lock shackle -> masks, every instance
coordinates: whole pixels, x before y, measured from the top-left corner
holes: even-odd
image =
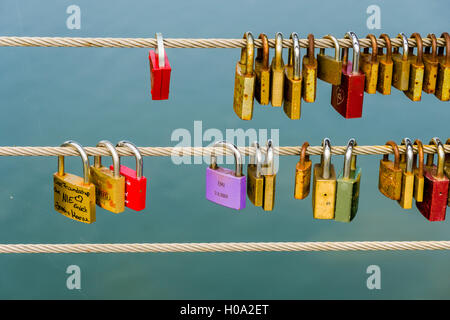
[[[445,153],[444,147],[441,141],[438,137],[435,137],[430,140],[429,144],[431,145],[435,144],[437,148],[438,160],[437,169],[437,173],[436,173],[438,178],[443,178],[444,176]],[[427,157],[427,166],[429,166],[433,165],[434,156],[434,152],[433,154],[428,154]]]
[[[397,38],[401,38],[402,40],[402,46],[403,50],[402,55],[402,60],[406,60],[408,59],[409,49],[408,39],[406,35],[402,32],[397,35]],[[395,48],[394,49],[394,53],[398,53],[399,52],[399,48],[397,47]]]
[[[283,36],[281,32],[277,32],[275,38],[275,57],[274,55],[275,61],[275,67],[278,68],[282,68],[282,60],[283,40]]]
[[[138,179],[142,178],[143,172],[143,158],[140,152],[136,146],[131,142],[126,140],[122,140],[117,143],[116,147],[126,147],[132,151],[133,152],[136,159],[136,178]]]
[[[414,145],[417,145],[418,153],[418,159],[419,163],[418,168],[418,177],[421,178],[423,177],[424,169],[424,155],[423,144],[420,139],[417,139],[414,141]],[[416,166],[416,154],[414,157],[414,169]]]
[[[255,148],[255,155],[250,155],[249,158],[249,164],[254,165],[256,165],[256,177],[261,177],[262,163],[263,159],[262,158],[262,154],[259,143],[256,141],[254,141],[251,146]]]
[[[357,36],[353,31],[350,31],[345,34],[345,38],[348,38],[352,40],[353,53],[352,64],[352,73],[359,73],[359,67],[360,47],[359,40]],[[344,48],[347,50],[343,50],[347,52],[348,52],[348,48]]]
[[[445,60],[444,64],[449,66],[450,62],[450,37],[449,33],[445,32],[443,34],[442,32],[441,38],[444,38],[445,42]],[[444,47],[439,47],[438,51],[438,55],[443,55],[444,53]]]
[[[392,62],[392,47],[390,37],[386,34],[381,34],[379,38],[383,39],[385,41],[386,51],[386,59],[385,61],[389,63]],[[381,55],[383,52],[383,48],[379,46],[378,51]]]
[[[420,65],[422,64],[423,66],[423,43],[421,35],[418,33],[414,33],[410,36],[413,38],[415,38],[417,47],[417,58],[416,63]],[[413,48],[412,52],[414,50]]]
[[[235,176],[237,177],[241,177],[242,175],[242,157],[237,147],[233,144],[229,143],[225,141],[219,141],[213,144],[213,148],[218,147],[223,147],[227,149],[232,151],[235,159]],[[212,169],[216,169],[217,167],[217,163],[216,159],[215,150],[211,153],[211,161],[210,168]]]
[[[300,48],[298,35],[296,32],[292,32],[290,38],[292,41],[293,39],[293,44],[292,48],[289,48],[289,50],[288,55],[289,53],[288,64],[293,67],[293,76],[294,80],[299,80],[301,75],[300,64]]]
[[[323,152],[321,156],[322,177],[325,179],[329,179],[330,177],[331,156],[331,143],[329,138],[324,138],[322,144],[323,148]]]
[[[159,68],[161,68],[165,67],[165,52],[163,38],[162,33],[156,33],[157,46],[158,58],[158,62]]]
[[[430,54],[430,47],[431,49],[431,59],[433,62],[437,61],[437,39],[435,35],[436,34],[431,33],[427,35],[428,36],[426,37],[431,39],[431,47],[428,46],[424,48],[424,53],[426,54]]]
[[[393,148],[394,156],[394,169],[399,169],[400,162],[400,158],[398,146],[394,141],[390,140],[391,141],[386,142],[386,145],[390,146]],[[384,154],[383,156],[383,160],[387,162],[389,158],[389,154]]]
[[[405,171],[407,172],[411,172],[413,171],[414,155],[413,145],[411,140],[409,138],[405,137],[402,141],[401,145],[406,145],[405,158],[406,156],[406,166]]]
[[[339,56],[340,50],[340,46],[337,40],[334,36],[330,35],[327,35],[322,38],[324,39],[328,39],[332,41],[335,49],[335,55],[334,57],[336,61],[340,62],[340,58]],[[325,48],[320,48],[320,53],[323,54],[325,53]]]
[[[353,148],[356,144],[356,140],[352,137],[348,142],[347,144],[346,151],[344,158],[343,173],[343,178],[345,179],[349,179],[350,177],[351,171],[356,169],[356,156],[353,155]],[[353,166],[354,164],[354,168],[352,168]]]
[[[114,178],[119,178],[120,176],[120,158],[114,146],[110,141],[106,140],[102,140],[95,146],[98,147],[104,147],[108,149],[111,154],[113,165],[113,174]],[[102,166],[101,163],[101,156],[94,156],[94,167],[99,168]]]
[[[365,37],[371,40],[372,55],[371,56],[371,62],[377,62],[377,58],[378,48],[377,41],[376,37],[373,34],[369,34]],[[365,48],[364,49],[364,53],[369,53],[369,48],[367,47]]]
[[[254,38],[251,32],[246,32],[242,38],[247,40],[246,47],[245,47],[241,49],[241,53],[240,64],[245,67],[245,75],[253,75],[253,71],[254,49]]]
[[[306,161],[309,161],[309,155],[306,154],[307,148],[311,145],[307,142],[304,142],[301,148],[300,158],[300,162],[301,166],[304,166]]]
[[[308,42],[307,55],[309,59],[309,61],[311,64],[313,60],[314,62],[315,44],[315,39],[313,34],[308,34],[307,38]]]
[[[274,156],[273,143],[272,139],[269,139],[266,143],[266,148],[265,163],[264,169],[266,170],[265,174],[268,175],[273,175],[274,171]]]
[[[78,151],[81,157],[83,164],[83,180],[84,184],[89,184],[89,159],[87,154],[84,150],[82,146],[77,142],[72,140],[69,140],[60,145],[60,147],[69,147],[74,149]],[[58,174],[59,176],[63,176],[65,175],[64,164],[64,156],[58,156]]]
[[[262,61],[262,65],[264,69],[268,69],[269,67],[269,44],[267,35],[263,33],[261,33],[258,38],[262,41],[262,47],[257,49],[257,51],[256,60],[261,61]]]

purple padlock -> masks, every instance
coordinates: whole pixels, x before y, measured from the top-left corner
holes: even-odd
[[[225,168],[218,167],[216,161],[216,157],[213,152],[211,156],[211,164],[206,170],[206,197],[208,200],[223,206],[238,210],[246,208],[246,176],[242,176],[242,160],[240,152],[235,145],[222,141],[214,143],[213,147],[219,147],[221,146],[232,151],[235,158],[235,171]]]

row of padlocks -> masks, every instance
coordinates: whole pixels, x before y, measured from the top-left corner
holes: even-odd
[[[245,33],[244,37],[247,41],[247,47],[242,49],[241,57],[236,66],[233,109],[242,120],[252,120],[255,98],[260,105],[270,104],[274,107],[283,107],[285,114],[291,119],[301,119],[301,100],[311,103],[316,99],[317,78],[332,84],[331,105],[345,118],[362,118],[364,92],[370,94],[380,93],[389,96],[392,87],[404,92],[407,97],[413,101],[421,101],[422,91],[435,95],[440,101],[450,101],[450,36],[446,31],[441,35],[445,40],[445,56],[443,47],[438,48],[435,34],[427,35],[431,39],[432,47],[423,48],[422,39],[419,33],[411,34],[417,43],[417,55],[414,55],[408,44],[408,39],[403,32],[397,36],[402,39],[403,53],[399,53],[399,48],[392,49],[389,36],[385,33],[379,37],[386,42],[386,51],[377,47],[377,38],[371,34],[366,37],[371,40],[371,53],[368,47],[361,53],[357,35],[350,31],[344,37],[352,39],[353,49],[353,60],[348,62],[348,48],[342,48],[342,58],[340,58],[340,47],[336,38],[330,35],[323,37],[333,41],[335,48],[334,57],[325,54],[324,48],[315,58],[314,47],[314,35],[308,34],[309,46],[301,64],[300,47],[297,33],[293,32],[290,37],[293,41],[293,47],[289,48],[288,63],[284,64],[282,55],[283,37],[281,33],[276,34],[275,55],[269,67],[269,48],[267,36],[263,34],[258,35],[263,44],[254,60],[254,39],[251,32]]]

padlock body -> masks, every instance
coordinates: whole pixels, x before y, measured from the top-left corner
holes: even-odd
[[[398,53],[392,53],[393,67],[393,77],[392,84],[395,88],[399,90],[404,91],[408,90],[409,84],[410,63],[410,59],[403,59],[402,54]]]
[[[216,170],[209,167],[206,170],[206,197],[208,200],[223,206],[238,210],[246,208],[246,176],[236,177],[233,170],[219,167]]]
[[[335,110],[339,112],[344,118],[358,118],[362,117],[363,102],[365,82],[365,75],[362,73],[351,73],[352,65],[350,61],[347,66],[343,66],[342,72],[341,85],[332,85],[332,92],[331,103]]]
[[[317,72],[317,77],[323,81],[334,85],[338,85],[341,83],[342,69],[342,61],[338,61],[333,57],[320,53],[317,56],[317,61],[318,65]]]
[[[316,219],[334,219],[335,206],[336,192],[336,176],[333,164],[330,165],[330,178],[326,179],[322,178],[322,168],[320,164],[314,164],[313,191],[312,197],[313,217]]]
[[[255,98],[259,104],[264,105],[268,105],[270,101],[270,68],[264,68],[261,60],[257,59],[255,61],[255,77],[256,75],[255,82]]]
[[[264,180],[263,176],[257,177],[257,166],[253,164],[249,164],[247,168],[247,195],[251,202],[256,206],[262,206],[263,202],[264,186]]]
[[[411,209],[412,207],[414,191],[414,180],[415,180],[413,172],[403,172],[402,175],[402,189],[400,198],[398,201],[399,205],[404,209]]]
[[[388,62],[385,55],[379,55],[378,57],[379,65],[377,85],[377,91],[382,94],[385,95],[390,95],[391,93],[392,80],[393,72],[393,64],[392,60]]]
[[[120,173],[125,179],[125,206],[133,210],[138,211],[144,210],[146,205],[147,178],[143,176],[140,178],[136,178],[136,171],[121,164],[120,169]],[[113,170],[113,166],[111,165],[109,170]]]
[[[358,209],[359,197],[361,170],[360,168],[356,168],[356,170],[352,170],[348,179],[344,178],[342,172],[339,176],[337,180],[336,202],[335,215],[335,220],[342,222],[351,222],[356,215]]]
[[[90,166],[90,182],[95,185],[96,197],[96,204],[102,208],[103,208],[114,213],[119,213],[124,211],[125,207],[125,178],[122,176],[115,178],[113,172],[109,168],[102,166],[98,167]]]
[[[446,159],[444,170],[444,172],[447,178],[450,180],[450,161],[449,163]],[[448,202],[448,206],[450,206],[450,184],[449,187]],[[448,154],[447,153],[446,158],[450,156],[447,156],[450,154]]]
[[[167,55],[165,53],[165,67],[159,67],[158,54],[154,50],[150,50],[149,53],[150,70],[151,80],[151,90],[152,100],[164,100],[168,99],[169,95],[171,69]]]
[[[424,185],[424,179],[423,175],[421,178],[419,175],[417,167],[415,170],[414,168],[414,198],[417,202],[421,202],[423,201]]]
[[[310,189],[311,174],[312,164],[311,160],[307,160],[303,166],[299,161],[296,166],[295,180],[295,184],[294,197],[297,199],[305,199],[309,195]]]
[[[433,61],[431,54],[423,54],[424,71],[423,86],[423,91],[429,94],[435,93],[438,70],[438,63],[437,59]]]
[[[435,95],[439,100],[444,101],[449,101],[450,99],[450,65],[445,63],[444,57],[440,57],[439,59],[438,74],[437,78]]]
[[[361,71],[365,74],[365,91],[369,94],[375,94],[377,90],[377,85],[379,68],[379,64],[378,60],[373,61],[372,54],[368,53],[360,53],[360,67]]]
[[[448,202],[449,180],[447,177],[437,178],[436,174],[437,170],[436,165],[431,167],[426,167],[424,171],[424,193],[422,202],[416,202],[416,206],[425,218],[431,221],[441,221],[445,220],[447,203]]]
[[[300,119],[301,115],[301,104],[302,82],[302,77],[299,79],[293,79],[293,66],[286,66],[285,69],[284,92],[284,100],[283,109],[286,115],[291,119]]]
[[[281,107],[283,104],[284,92],[283,94],[284,86],[284,80],[285,76],[284,69],[284,63],[282,62],[280,67],[276,66],[275,58],[273,58],[271,66],[271,78],[270,85],[271,95],[270,93],[271,99],[271,103],[273,107]]]
[[[400,168],[396,169],[393,162],[387,160],[380,159],[379,181],[378,186],[380,192],[387,197],[393,200],[399,200],[401,196],[402,176],[402,169]]]
[[[62,177],[58,173],[54,173],[53,177],[54,185],[54,207],[56,211],[71,219],[89,224],[95,222],[96,218],[95,203],[96,203],[95,190],[95,186],[91,183],[85,184],[83,178],[66,172]]]
[[[264,179],[264,187],[263,202],[262,209],[266,211],[272,211],[274,207],[275,197],[275,196],[276,174],[273,174],[269,175],[263,175]]]
[[[317,78],[318,63],[316,59],[312,59],[308,56],[304,56],[302,64],[302,79],[303,77],[302,94],[303,100],[310,103],[314,102],[316,98]]]
[[[410,99],[413,101],[420,101],[421,99],[422,90],[424,74],[424,67],[423,63],[416,63],[414,60],[410,65],[410,70],[409,87],[407,91],[405,91],[405,95]]]
[[[254,101],[255,74],[252,71],[250,75],[245,74],[244,69],[245,71],[245,66],[242,66],[240,62],[237,62],[236,66],[235,81],[234,94],[234,98],[233,107],[236,114],[243,120],[252,120]]]

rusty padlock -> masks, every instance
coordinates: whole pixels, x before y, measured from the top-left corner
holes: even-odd
[[[308,34],[308,42],[307,55],[303,56],[302,69],[303,80],[302,89],[302,96],[304,101],[311,103],[315,101],[316,97],[317,79],[317,75],[318,63],[315,56],[314,34]]]
[[[386,54],[383,54],[383,48],[378,48],[378,57],[379,65],[377,85],[377,91],[384,95],[390,95],[391,91],[393,72],[393,68],[392,51],[391,42],[389,36],[386,34],[381,34],[380,38],[384,39],[386,46]]]
[[[417,46],[417,56],[414,56],[413,52],[410,52],[409,56],[410,64],[410,70],[409,85],[408,90],[404,92],[407,97],[413,101],[420,101],[422,92],[424,74],[423,51],[422,39],[419,33],[413,33],[411,37],[415,38]]]
[[[371,40],[371,48],[373,52],[369,53],[369,49],[367,46],[363,51],[360,56],[360,67],[361,71],[365,74],[365,91],[369,94],[375,94],[377,90],[378,72],[379,68],[378,55],[378,51],[377,40],[373,34],[370,34],[365,37]]]
[[[450,101],[450,36],[446,31],[441,35],[445,40],[445,57],[444,54],[444,47],[440,47],[438,50],[438,62],[439,60],[438,72],[435,95],[439,100],[444,101]]]
[[[432,43],[431,48],[431,54],[430,51],[430,47],[425,47],[423,57],[424,68],[423,91],[429,94],[434,93],[436,88],[436,83],[438,70],[437,47],[437,40],[435,34],[428,34],[427,38],[430,38]]]
[[[257,48],[257,55],[255,61],[255,73],[256,77],[255,82],[255,98],[259,104],[264,105],[268,105],[270,101],[270,78],[269,55],[269,47],[267,35],[263,33],[259,34],[259,38],[262,42],[262,48]]]

